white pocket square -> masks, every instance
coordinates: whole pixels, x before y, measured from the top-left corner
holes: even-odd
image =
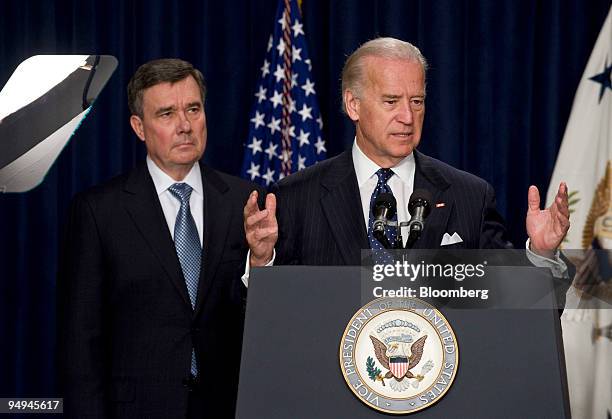
[[[463,242],[462,238],[456,233],[458,232],[455,232],[451,235],[447,234],[449,233],[444,233],[440,246],[445,246]]]

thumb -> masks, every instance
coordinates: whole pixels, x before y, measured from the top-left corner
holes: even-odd
[[[537,187],[533,185],[532,184],[529,188],[528,193],[528,210],[531,211],[536,211],[540,209],[540,196],[539,191]]]

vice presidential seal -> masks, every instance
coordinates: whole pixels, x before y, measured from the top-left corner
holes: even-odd
[[[448,391],[456,375],[459,357],[457,341],[451,326],[444,316],[432,306],[422,300],[410,298],[379,298],[362,307],[351,319],[342,337],[339,356],[342,373],[351,391],[363,402],[373,408],[387,413],[404,414],[424,409],[437,402]]]

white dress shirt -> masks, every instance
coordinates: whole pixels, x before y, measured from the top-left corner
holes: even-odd
[[[190,198],[190,209],[196,225],[201,246],[203,243],[203,188],[199,162],[195,163],[185,178],[179,182],[172,178],[156,165],[156,163],[147,155],[146,161],[148,170],[151,176],[166,220],[171,235],[174,240],[174,229],[177,215],[180,208],[180,201],[167,189],[175,183],[186,183],[193,189]]]
[[[409,200],[414,188],[415,162],[413,153],[406,157],[397,165],[392,168],[394,175],[390,177],[387,183],[391,190],[397,202],[397,214],[399,222],[405,221],[409,221],[410,217],[407,207]],[[378,181],[378,177],[375,173],[381,168],[366,156],[354,140],[352,151],[352,156],[359,189],[365,226],[367,230],[369,219],[371,196],[375,189]]]

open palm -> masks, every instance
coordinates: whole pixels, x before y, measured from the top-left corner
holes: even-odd
[[[551,252],[558,248],[566,234],[570,226],[569,217],[569,209],[567,187],[565,183],[561,183],[554,201],[547,209],[540,210],[540,194],[536,186],[530,186],[528,194],[528,209],[526,219],[526,229],[531,241],[531,249],[535,252]]]

